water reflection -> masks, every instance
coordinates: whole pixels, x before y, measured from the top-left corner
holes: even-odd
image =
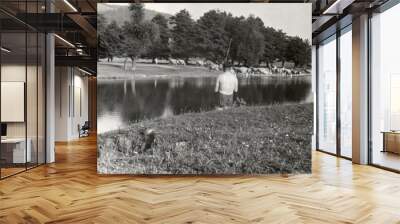
[[[98,86],[98,131],[101,132],[122,128],[130,122],[134,122],[145,119],[157,117],[165,117],[186,112],[198,112],[214,109],[218,102],[218,98],[216,93],[214,93],[214,87],[216,79],[212,77],[204,78],[175,78],[171,79],[108,81],[99,81]],[[259,78],[243,79],[239,80],[239,97],[245,100],[248,105],[262,105],[275,103],[311,101],[311,82],[310,77],[301,77],[303,78],[281,79]]]

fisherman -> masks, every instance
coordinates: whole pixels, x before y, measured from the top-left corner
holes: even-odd
[[[217,78],[215,89],[215,93],[219,93],[219,107],[216,109],[223,110],[221,109],[226,109],[232,106],[233,105],[234,93],[238,93],[238,80],[236,75],[231,64],[224,64],[223,69],[224,69],[224,73],[220,74]]]

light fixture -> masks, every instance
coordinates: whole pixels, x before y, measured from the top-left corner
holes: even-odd
[[[322,14],[326,15],[329,14],[337,14],[335,15],[341,14],[343,13],[343,9],[344,9],[353,3],[356,0],[337,0],[327,8]]]
[[[55,36],[56,37],[68,45],[74,48],[75,48],[75,45],[74,45],[70,42],[60,36],[56,34],[54,34]]]
[[[74,12],[78,12],[78,11],[68,0],[64,0],[65,4],[67,4]]]
[[[10,53],[12,51],[6,48],[2,47],[0,48],[2,52],[3,51],[7,53]]]
[[[78,71],[79,70],[84,73],[90,76],[93,75],[87,71],[84,70],[78,67]]]

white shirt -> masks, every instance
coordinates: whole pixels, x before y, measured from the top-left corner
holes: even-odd
[[[225,95],[232,95],[234,91],[235,92],[238,92],[238,80],[236,76],[236,75],[229,71],[226,71],[218,76],[216,83],[215,92],[218,92]]]

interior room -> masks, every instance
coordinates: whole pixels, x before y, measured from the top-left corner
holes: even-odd
[[[76,67],[56,67],[55,72],[57,74],[55,82],[56,82],[56,91],[55,95],[56,101],[56,131],[55,138],[56,142],[62,142],[75,140],[85,136],[81,135],[81,128],[85,123],[89,123],[88,116],[88,105],[89,107],[88,99],[88,85],[90,77],[85,71]]]
[[[98,54],[98,47],[103,47],[98,37],[98,12],[98,3],[133,3],[127,0],[0,0],[0,115],[1,134],[0,155],[0,223],[386,223],[400,223],[400,102],[397,96],[400,92],[399,39],[400,4],[398,0],[294,0],[289,2],[309,4],[312,11],[312,40],[312,69],[310,95],[314,104],[310,109],[312,122],[311,173],[300,174],[246,175],[123,175],[99,174],[97,164],[100,153],[107,153],[107,143],[132,148],[131,142],[116,138],[107,140],[102,151],[98,149],[98,124],[98,110],[102,109],[97,100],[99,75],[97,69],[98,61],[107,61],[107,55]],[[134,79],[130,82],[121,82],[116,85],[120,92],[129,95],[140,94],[139,82]],[[106,7],[114,17],[129,19],[130,15],[111,7]],[[137,132],[141,142],[149,139],[146,130]],[[160,81],[146,83],[153,88],[164,87]],[[184,140],[175,143],[173,150],[188,145]],[[290,3],[282,0],[270,0],[259,4]],[[180,82],[164,84],[168,88],[177,87]],[[156,161],[150,150],[147,159]],[[151,18],[155,12],[151,11],[144,18]],[[287,142],[282,141],[272,143],[281,146]],[[175,65],[185,69],[191,65]],[[289,134],[277,137],[288,138],[293,137]],[[270,81],[272,87],[279,82]],[[277,43],[265,49],[273,49]],[[143,66],[154,62],[148,60]],[[114,164],[122,162],[115,158]],[[273,144],[267,139],[264,144]],[[110,122],[110,126],[120,124]],[[156,145],[164,143],[156,140]],[[139,103],[158,103],[143,101]],[[126,133],[117,129],[117,133]]]
[[[45,36],[34,29],[25,27],[21,24],[14,26],[15,30],[9,31],[2,28],[1,37],[1,88],[1,129],[2,133],[1,148],[1,178],[9,176],[43,164],[45,161],[45,78],[44,70],[45,62]],[[8,15],[2,14],[4,20]]]
[[[391,169],[400,170],[400,101],[397,99],[400,92],[400,70],[398,67],[396,58],[399,51],[400,47],[397,43],[400,34],[391,29],[400,18],[400,6],[397,5],[392,8],[380,14],[373,14],[371,21],[372,38],[371,51],[375,53],[372,56],[372,61],[371,112],[371,118],[372,124],[371,128],[372,142],[372,163],[380,166],[387,167]]]

